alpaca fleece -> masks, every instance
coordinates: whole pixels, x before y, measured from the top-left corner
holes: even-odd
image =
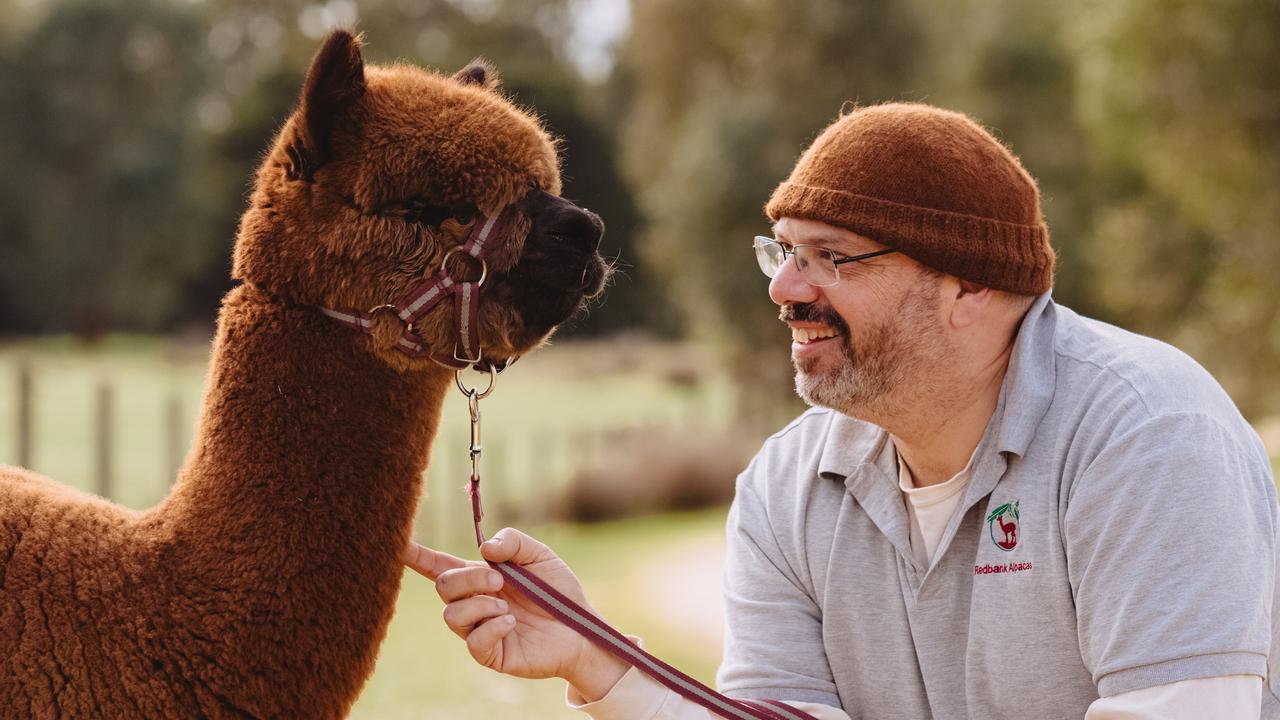
[[[475,64],[451,78],[410,67],[364,68],[358,38],[337,31],[315,56],[298,105],[261,166],[235,247],[234,276],[244,282],[223,300],[194,446],[167,498],[157,507],[137,513],[20,469],[0,466],[0,718],[339,718],[346,714],[369,675],[392,613],[429,449],[453,372],[392,350],[401,328],[387,312],[372,337],[355,333],[318,314],[314,306],[366,308],[396,299],[408,284],[435,270],[443,254],[468,233],[477,216],[520,201],[521,217],[490,258],[491,286],[481,313],[481,344],[488,358],[529,351],[602,285],[606,271],[595,249],[602,227],[596,217],[560,199],[556,147],[537,121],[499,96],[491,67]],[[452,349],[447,308],[442,307],[416,328],[438,352]],[[581,280],[564,288],[562,274]]]

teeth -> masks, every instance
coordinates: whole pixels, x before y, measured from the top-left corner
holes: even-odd
[[[799,328],[792,328],[793,341],[805,344],[818,339],[833,337],[837,334],[835,330],[830,328],[815,328],[811,329]]]

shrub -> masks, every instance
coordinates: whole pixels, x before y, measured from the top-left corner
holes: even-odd
[[[666,428],[646,427],[610,434],[592,460],[574,473],[567,489],[557,503],[556,514],[563,519],[581,522],[595,522],[667,511],[694,509],[729,503],[733,496],[735,480],[755,448],[752,442],[740,435],[699,428]]]

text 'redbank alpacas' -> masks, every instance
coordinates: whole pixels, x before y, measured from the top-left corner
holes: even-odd
[[[603,227],[594,216],[561,199],[556,147],[537,120],[500,96],[492,69],[475,63],[451,78],[408,66],[364,67],[358,38],[337,31],[313,59],[298,106],[262,164],[236,241],[233,274],[242,283],[223,300],[195,444],[169,496],[151,511],[133,512],[20,469],[0,467],[0,718],[337,718],[345,715],[369,675],[392,612],[422,477],[452,371],[395,350],[404,327],[392,312],[375,313],[371,334],[359,334],[322,315],[316,308],[370,308],[392,301],[439,266],[446,252],[465,240],[473,224],[515,202],[517,211],[491,253],[479,325],[483,356],[499,362],[535,347],[604,283],[606,270],[596,250]],[[453,353],[452,310],[446,302],[414,325],[431,352]]]

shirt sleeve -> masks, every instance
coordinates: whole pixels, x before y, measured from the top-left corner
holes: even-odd
[[[1210,717],[1222,720],[1255,720],[1260,717],[1263,685],[1262,678],[1249,675],[1236,675],[1224,677],[1201,678],[1146,688],[1096,700],[1087,710],[1084,720],[1199,720]]]
[[[585,704],[582,697],[570,686],[567,691],[566,702],[571,708],[584,712],[595,720],[714,720],[718,717],[700,705],[684,698],[633,667],[619,681],[603,699]],[[850,720],[849,716],[841,710],[825,705],[801,702],[790,702],[786,704],[805,712],[819,720]]]
[[[1076,602],[1081,656],[1103,698],[1184,680],[1233,675],[1266,676],[1276,560],[1276,499],[1269,468],[1213,418],[1192,412],[1154,417],[1104,447],[1072,485],[1062,521],[1070,581]]]
[[[720,691],[733,697],[816,703],[840,708],[841,704],[825,650],[822,613],[795,553],[787,554],[784,542],[795,534],[803,523],[798,506],[769,507],[755,486],[768,469],[755,461],[740,478],[727,521],[727,550],[723,581],[723,595],[726,628],[723,659],[716,679]]]

